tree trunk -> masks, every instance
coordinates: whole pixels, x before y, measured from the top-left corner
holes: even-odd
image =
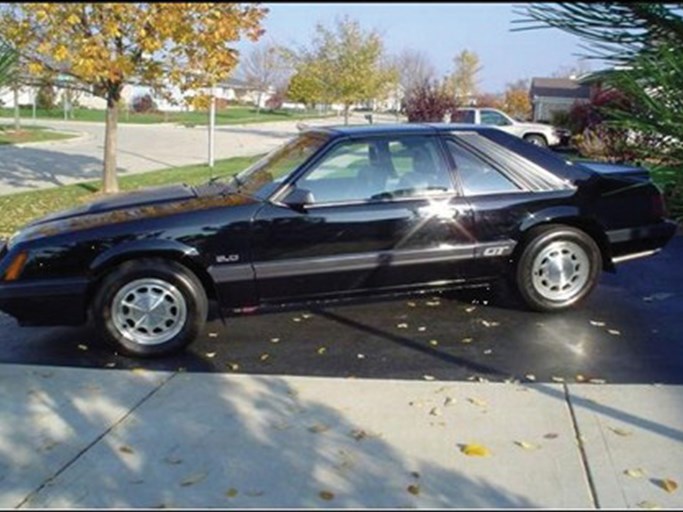
[[[18,132],[21,128],[20,116],[19,101],[19,90],[18,85],[15,84],[13,88],[14,108],[14,130]]]
[[[350,106],[349,104],[344,104],[344,124],[347,125],[348,125],[349,114]]]
[[[105,133],[104,156],[103,189],[104,194],[117,193],[119,190],[116,169],[117,124],[118,118],[118,102],[112,93],[109,93],[107,100],[106,122]]]
[[[257,108],[256,113],[259,114],[260,114],[261,107],[261,103],[263,94],[261,91],[259,91],[257,99]]]

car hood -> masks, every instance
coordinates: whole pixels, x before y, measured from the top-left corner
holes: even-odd
[[[188,185],[174,185],[170,186],[157,187],[106,197],[78,207],[54,213],[36,220],[27,226],[30,227],[55,221],[93,214],[99,214],[116,210],[126,209],[177,201],[196,197],[196,191]]]
[[[10,245],[23,241],[109,225],[177,214],[200,210],[253,203],[255,199],[230,191],[223,185],[207,185],[197,187],[181,185],[158,187],[104,197],[82,206],[55,213],[36,220],[29,224],[11,238]]]

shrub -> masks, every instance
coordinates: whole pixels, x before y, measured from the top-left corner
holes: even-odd
[[[285,96],[285,90],[276,90],[272,96],[267,100],[265,104],[266,108],[272,111],[281,109],[284,102]]]
[[[137,113],[145,113],[154,112],[158,111],[157,106],[150,94],[145,94],[134,97],[132,101],[132,110]]]
[[[408,122],[441,122],[448,118],[452,117],[458,105],[454,98],[448,91],[446,87],[435,82],[429,82],[427,81],[409,91],[404,99],[403,109],[408,118]]]
[[[51,109],[55,108],[56,98],[56,94],[54,88],[50,83],[45,82],[40,84],[36,96],[36,107],[39,109],[51,110]]]

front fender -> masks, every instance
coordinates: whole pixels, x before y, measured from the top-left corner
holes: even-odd
[[[180,242],[172,240],[150,239],[136,240],[116,245],[97,256],[90,264],[89,271],[93,273],[98,273],[105,268],[136,255],[168,254],[178,258],[189,257],[192,259],[198,256],[198,251],[194,248]]]

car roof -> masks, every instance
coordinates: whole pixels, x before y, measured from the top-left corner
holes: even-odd
[[[394,124],[378,124],[356,125],[336,125],[315,127],[311,127],[305,130],[305,132],[320,132],[325,133],[334,137],[353,137],[379,135],[426,134],[434,134],[442,132],[464,131],[475,132],[487,132],[497,129],[492,127],[463,123],[398,123]]]

